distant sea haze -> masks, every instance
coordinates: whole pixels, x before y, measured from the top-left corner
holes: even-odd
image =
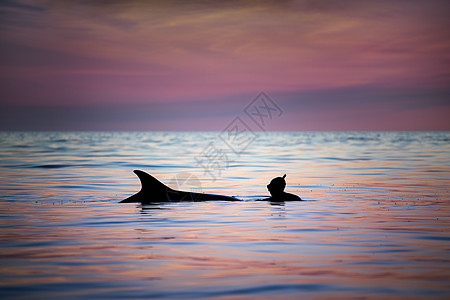
[[[449,275],[450,181],[450,132],[257,132],[233,136],[220,132],[0,132],[0,263],[3,267],[0,293],[4,299],[111,298],[265,298],[275,296],[285,299],[313,298],[426,299],[450,298]],[[235,202],[220,201],[141,204],[118,202],[140,190],[139,180],[132,171],[138,169],[148,172],[167,185],[180,190],[234,196],[243,201]],[[279,203],[256,201],[269,195],[266,186],[270,180],[286,173],[286,191],[297,195],[306,201]]]

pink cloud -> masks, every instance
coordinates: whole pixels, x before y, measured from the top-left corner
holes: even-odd
[[[400,96],[410,87],[431,92],[447,88],[449,83],[450,43],[447,36],[449,22],[441,1],[418,2],[395,2],[352,1],[312,3],[308,1],[280,2],[261,1],[256,5],[238,1],[234,7],[212,2],[151,2],[127,1],[104,5],[94,2],[71,2],[47,1],[38,9],[25,9],[12,6],[3,7],[1,47],[3,55],[0,76],[5,82],[1,89],[4,104],[26,104],[78,106],[91,104],[102,105],[128,103],[136,104],[143,103],[190,102],[195,100],[212,101],[244,95],[253,95],[262,90],[274,93],[294,93],[298,95],[315,91],[371,86],[383,91],[397,89],[398,99],[390,98],[396,104],[391,107],[403,118],[414,118],[427,122],[412,113],[402,113],[410,103]],[[364,120],[355,118],[353,122],[364,127]],[[399,126],[385,119],[384,124],[397,128]],[[352,118],[338,120],[343,127]],[[432,114],[434,108],[424,109],[424,115]],[[431,99],[423,93],[423,104]],[[334,101],[331,97],[323,101],[330,103]],[[417,124],[407,123],[415,129]]]

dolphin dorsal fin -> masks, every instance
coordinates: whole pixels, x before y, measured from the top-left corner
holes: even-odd
[[[134,170],[133,172],[137,175],[141,182],[141,191],[145,193],[150,193],[155,194],[164,193],[168,192],[166,191],[171,189],[161,182],[149,174],[143,171],[139,170]]]

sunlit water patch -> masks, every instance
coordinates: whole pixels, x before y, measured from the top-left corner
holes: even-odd
[[[0,269],[0,293],[3,299],[79,299],[144,298],[287,299],[311,298],[328,299],[370,298],[375,299],[446,299],[450,297],[450,191],[450,132],[412,132],[262,133],[239,155],[229,151],[219,141],[215,132],[197,133],[118,133],[100,132],[96,133],[0,133],[0,139]],[[139,190],[140,184],[132,169],[142,169],[175,188],[236,196],[243,202],[190,202],[147,205],[116,203]],[[280,204],[255,201],[267,196],[266,186],[270,179],[287,173],[287,191],[300,195],[305,201]],[[228,164],[212,177],[198,161],[199,155],[212,141],[227,154]]]

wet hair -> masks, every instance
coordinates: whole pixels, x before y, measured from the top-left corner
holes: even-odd
[[[277,177],[271,180],[271,181],[267,186],[268,189],[271,194],[283,192],[285,188],[286,184],[285,180],[286,174],[284,174],[283,177]]]

